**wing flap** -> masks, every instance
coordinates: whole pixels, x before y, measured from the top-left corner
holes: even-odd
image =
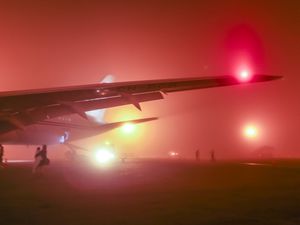
[[[100,109],[109,108],[125,105],[132,104],[131,100],[127,98],[122,96],[117,96],[119,97],[113,97],[109,98],[92,100],[88,101],[84,101],[73,103],[75,107],[81,108],[81,110],[86,111],[88,111],[96,109]],[[44,109],[38,110],[37,111],[35,117],[34,115],[35,118],[40,117],[41,114],[44,114],[41,119],[46,118],[50,119],[56,117],[70,114],[70,111],[68,107],[66,107],[59,105],[53,105],[55,106],[50,106]],[[139,103],[144,102],[163,99],[163,95],[159,92],[154,92],[152,93],[138,94],[134,95],[135,101]]]
[[[28,120],[28,115],[23,113],[19,113],[13,116],[14,121],[19,121],[17,122],[22,123],[22,127],[26,126],[42,121],[58,117],[77,113],[75,110],[71,109],[69,105],[61,104],[49,105],[51,106],[37,108],[30,111],[31,116]],[[128,99],[121,96],[116,97],[101,99],[92,100],[88,101],[74,102],[72,108],[80,108],[81,111],[88,111],[96,109],[110,108],[125,105],[132,104]],[[134,95],[136,101],[140,103],[150,101],[163,99],[163,95],[159,92],[139,94]],[[0,133],[8,132],[8,131],[16,129],[20,129],[21,128],[14,123],[8,123],[7,119],[0,118]]]

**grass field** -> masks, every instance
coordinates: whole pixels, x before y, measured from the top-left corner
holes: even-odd
[[[92,224],[149,225],[159,224],[168,225],[210,224],[220,225],[224,224],[233,225],[238,224],[285,225],[300,224],[300,161],[280,161],[266,162],[266,165],[248,165],[237,162],[197,163],[186,161],[158,160],[143,160],[118,164],[108,168],[93,168],[84,164],[74,165],[59,163],[52,163],[41,176],[32,176],[31,171],[31,164],[10,164],[8,168],[0,170],[0,224],[31,225],[77,224],[86,225]]]

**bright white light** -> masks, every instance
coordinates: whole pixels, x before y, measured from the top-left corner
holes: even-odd
[[[256,127],[252,125],[250,125],[244,128],[244,135],[248,138],[254,138],[256,137],[258,132]]]
[[[115,158],[115,157],[114,153],[106,149],[102,149],[98,150],[95,154],[95,157],[96,161],[102,164],[105,164],[110,162],[114,160]]]
[[[242,71],[240,75],[241,75],[241,78],[245,79],[249,78],[249,72],[245,70],[243,71]]]
[[[251,76],[249,71],[247,70],[243,70],[239,73],[239,77],[240,81],[241,81],[245,82],[250,80]]]
[[[135,129],[136,128],[134,124],[130,123],[125,123],[122,127],[122,131],[127,134],[133,133]]]

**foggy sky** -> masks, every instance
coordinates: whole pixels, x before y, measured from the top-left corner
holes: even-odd
[[[109,1],[100,3],[96,1],[54,1],[50,2],[36,1],[9,1],[0,3],[0,70],[1,78],[0,87],[1,91],[94,83],[100,81],[105,74],[114,74],[117,81],[233,74],[241,60],[246,60],[253,72],[266,74],[283,75],[285,80],[253,85],[185,92],[167,95],[165,100],[142,104],[143,112],[138,112],[131,106],[109,110],[108,121],[115,121],[122,118],[121,114],[129,110],[137,117],[159,116],[160,120],[139,126],[140,132],[139,137],[134,140],[119,140],[117,131],[97,137],[93,142],[112,138],[116,145],[131,151],[152,155],[164,155],[166,151],[174,150],[186,155],[193,154],[196,148],[200,148],[204,155],[213,147],[221,157],[239,155],[263,145],[268,145],[287,153],[299,151],[300,106],[299,102],[300,92],[299,58],[300,52],[300,5],[292,1],[211,1],[155,1],[148,2],[134,1]],[[261,132],[260,138],[252,142],[245,140],[241,134],[243,126],[248,123],[254,123],[259,125]],[[88,145],[90,139],[81,143]]]

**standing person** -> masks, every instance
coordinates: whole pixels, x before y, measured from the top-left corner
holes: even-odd
[[[40,151],[41,153],[41,148],[39,147],[37,147],[34,158],[34,162],[33,166],[32,173],[36,173],[39,167],[39,165],[42,159],[41,155]]]
[[[212,149],[210,155],[211,153],[211,162],[215,162],[216,158],[215,160],[215,153],[214,149]]]
[[[198,148],[195,152],[195,158],[197,162],[199,160],[199,156],[200,152]]]
[[[0,165],[1,167],[4,166],[3,161],[4,152],[4,148],[2,144],[0,144]]]
[[[49,165],[50,161],[47,156],[47,147],[48,146],[44,145],[43,144],[42,149],[40,152],[41,160],[39,164],[40,168],[41,167],[45,165]]]

